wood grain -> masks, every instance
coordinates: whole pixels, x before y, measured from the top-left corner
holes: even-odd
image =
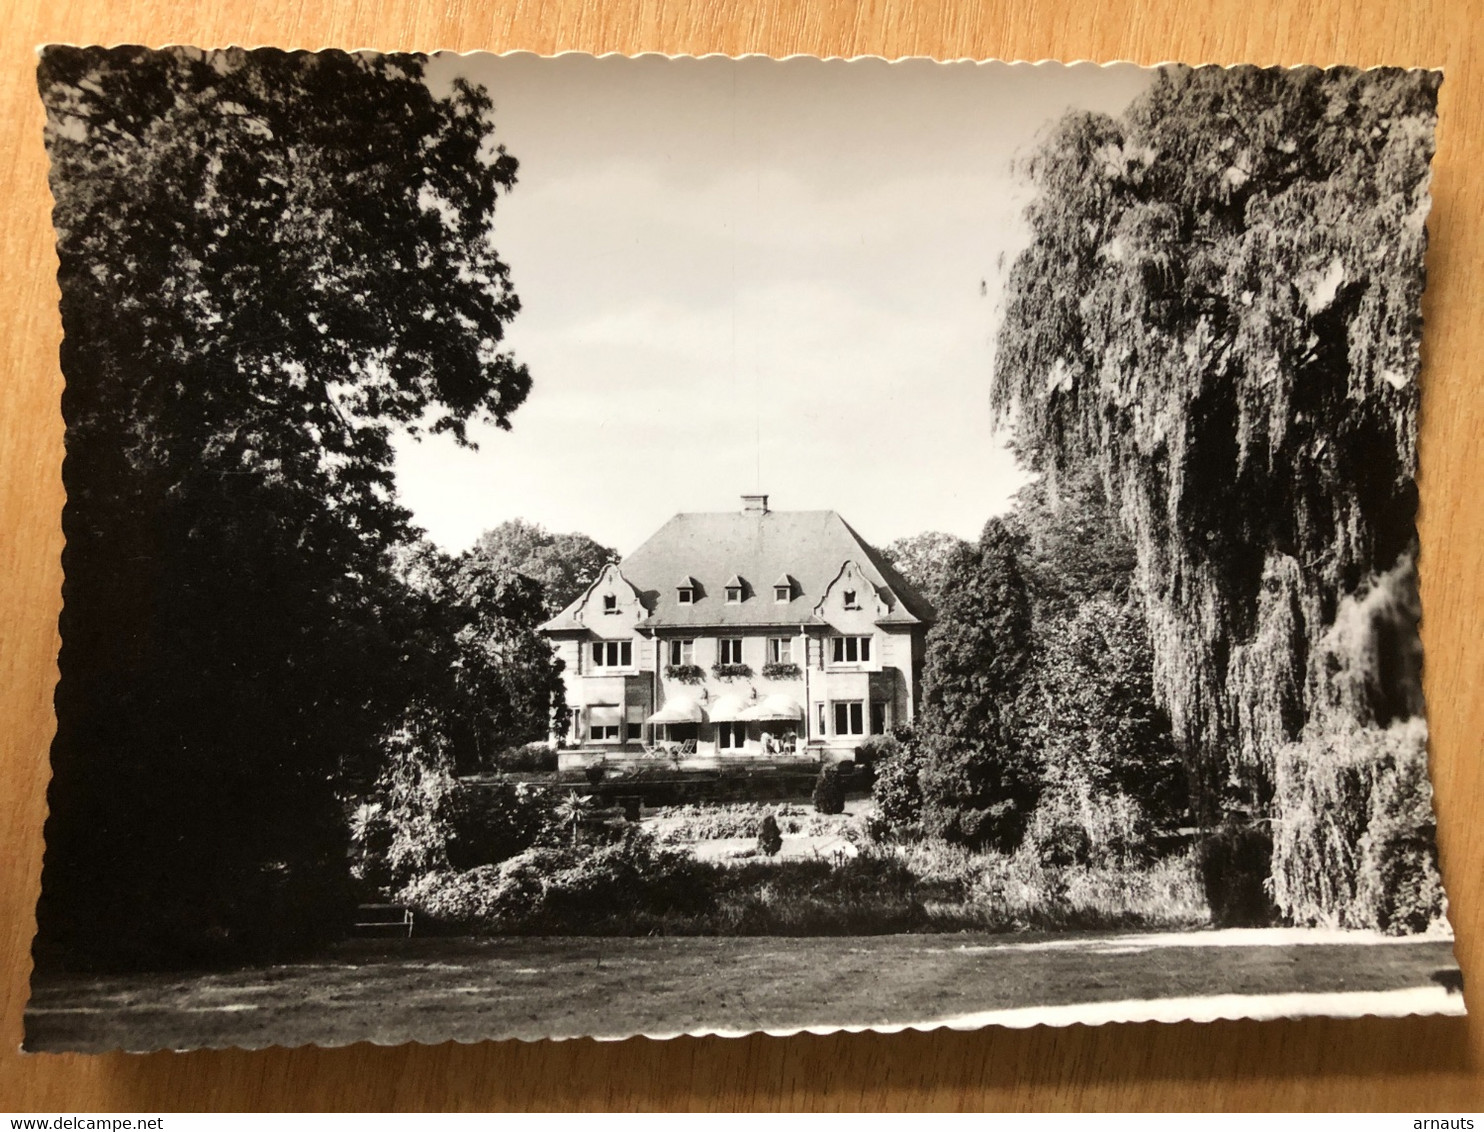
[[[256,44],[424,49],[857,55],[1444,66],[1445,70],[1430,233],[1422,457],[1424,630],[1443,864],[1463,968],[1483,986],[1484,839],[1479,746],[1484,724],[1484,234],[1484,12],[1465,2],[1293,0],[972,0],[766,1],[720,0],[423,0],[197,0],[9,0],[0,15],[0,201],[4,201],[0,321],[0,842],[0,938],[5,964],[0,1000],[0,1109],[55,1111],[237,1109],[585,1109],[1390,1108],[1435,1111],[1484,1108],[1484,1006],[1474,992],[1475,1018],[1109,1027],[1013,1032],[524,1044],[101,1056],[18,1055],[40,862],[60,594],[61,431],[55,272],[32,48],[42,42]]]

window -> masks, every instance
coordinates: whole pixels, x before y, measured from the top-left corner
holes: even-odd
[[[694,640],[672,640],[668,642],[669,654],[669,664],[673,666],[688,665],[693,664],[694,646]]]
[[[884,702],[872,701],[870,709],[871,724],[870,733],[874,735],[883,735],[887,732],[886,715],[886,706]]]
[[[831,659],[833,664],[846,664],[869,663],[871,658],[871,636],[844,636],[832,638],[832,650]]]
[[[857,601],[857,592],[853,590],[848,590],[843,592],[843,604],[845,609],[850,610],[859,609],[860,607]]]
[[[816,733],[822,736],[827,734],[827,705],[822,702],[817,704],[817,708]]]
[[[677,590],[677,600],[679,604],[692,604],[694,601],[694,589],[690,587],[682,587]]]
[[[719,749],[726,750],[739,750],[745,746],[745,724],[740,722],[732,722],[717,724],[717,744]]]
[[[742,587],[730,585],[725,587],[726,601],[729,604],[737,604],[741,602],[742,598]]]
[[[835,735],[856,736],[864,734],[863,702],[859,701],[839,701],[833,703],[834,729]]]
[[[792,663],[792,638],[770,638],[768,644],[768,658],[770,662],[779,664]]]
[[[592,741],[617,742],[620,737],[620,725],[614,724],[607,725],[603,724],[593,724],[590,728],[590,737]]]
[[[632,666],[632,641],[597,641],[592,643],[592,663],[595,668],[627,668]]]
[[[742,664],[742,638],[721,638],[718,643],[718,664]]]
[[[632,742],[639,741],[642,736],[642,725],[634,722],[630,722],[625,725],[625,737],[627,741]]]
[[[775,601],[779,603],[786,603],[790,601],[792,596],[792,586],[781,584],[775,586]]]
[[[618,609],[617,596],[612,594],[603,595],[603,609],[605,614],[614,614],[618,613]]]

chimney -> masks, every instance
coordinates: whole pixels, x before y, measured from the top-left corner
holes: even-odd
[[[743,503],[743,513],[760,515],[768,513],[768,494],[745,494],[741,496]]]

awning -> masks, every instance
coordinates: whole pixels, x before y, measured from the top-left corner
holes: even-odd
[[[712,722],[721,723],[742,721],[746,718],[745,713],[748,705],[739,697],[734,695],[722,695],[710,707],[709,715]]]
[[[744,711],[741,718],[746,721],[791,721],[798,722],[804,719],[803,708],[792,697],[782,694],[775,694],[767,697],[756,705]]]
[[[670,701],[659,711],[649,716],[646,722],[652,724],[676,724],[705,722],[705,715],[699,704],[684,698],[675,698]]]

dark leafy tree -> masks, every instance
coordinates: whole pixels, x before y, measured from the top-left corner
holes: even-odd
[[[483,565],[497,572],[516,572],[527,576],[540,584],[547,616],[556,614],[572,602],[595,580],[605,565],[619,560],[617,552],[580,533],[550,533],[541,526],[522,519],[513,519],[484,532],[468,555],[471,564]]]
[[[1154,647],[1154,681],[1178,739],[1203,764],[1202,817],[1214,825],[1223,810],[1267,807],[1276,752],[1306,726],[1336,733],[1406,717],[1421,708],[1415,649],[1380,624],[1361,632],[1344,658],[1324,644],[1347,597],[1364,593],[1382,574],[1407,579],[1414,546],[1417,379],[1428,179],[1439,74],[1415,70],[1170,68],[1118,119],[1082,112],[1068,116],[1029,164],[1038,195],[1029,213],[1033,240],[1012,269],[992,391],[997,406],[1016,411],[1020,444],[1035,468],[1053,475],[1094,463],[1132,539]]]
[[[937,621],[928,634],[924,678],[923,709],[918,724],[923,827],[927,832],[973,846],[1012,849],[1018,844],[1039,789],[1036,762],[1024,740],[1018,705],[1032,662],[1032,625],[1029,595],[1017,561],[1017,541],[1001,520],[989,521],[977,546],[956,550],[946,566],[953,583],[944,588]]]
[[[424,542],[399,553],[397,569],[406,581],[415,607],[417,644],[426,660],[423,683],[405,690],[403,700],[413,706],[413,716],[439,732],[453,759],[451,769],[464,773],[490,769],[499,751],[548,737],[553,715],[564,712],[562,666],[537,628],[547,618],[540,584],[512,569],[494,569],[469,554],[451,558]]]
[[[1023,740],[1039,753],[1042,783],[1046,790],[1075,784],[1106,800],[1121,794],[1137,803],[1153,829],[1169,832],[1185,822],[1189,796],[1186,768],[1171,735],[1167,716],[1157,703],[1153,687],[1153,655],[1142,614],[1136,606],[1100,598],[1086,601],[1071,615],[1049,623],[1039,641],[1034,676],[1029,683],[1023,715]]]
[[[1130,597],[1136,561],[1133,545],[1109,503],[1098,471],[1090,463],[1053,477],[1040,475],[1017,494],[1014,509],[1005,519],[1021,540],[1017,558],[1030,595],[1036,621],[1042,625],[1073,616],[1084,602],[1103,599],[1120,605]]]
[[[409,537],[408,514],[395,502],[390,437],[397,428],[463,435],[473,419],[504,425],[529,390],[528,374],[499,345],[518,303],[490,237],[496,199],[514,184],[517,163],[493,139],[489,98],[462,83],[440,98],[422,81],[423,57],[283,52],[49,48],[40,61],[60,261],[67,436],[63,637],[38,956],[83,962],[166,964],[308,946],[334,932],[345,913],[347,830],[336,782],[373,771],[425,655],[409,645],[405,588],[389,568],[388,549]]]
[[[924,597],[936,608],[946,579],[945,569],[953,554],[969,545],[963,538],[943,532],[926,532],[921,534],[897,539],[883,548],[882,554],[895,569]]]

